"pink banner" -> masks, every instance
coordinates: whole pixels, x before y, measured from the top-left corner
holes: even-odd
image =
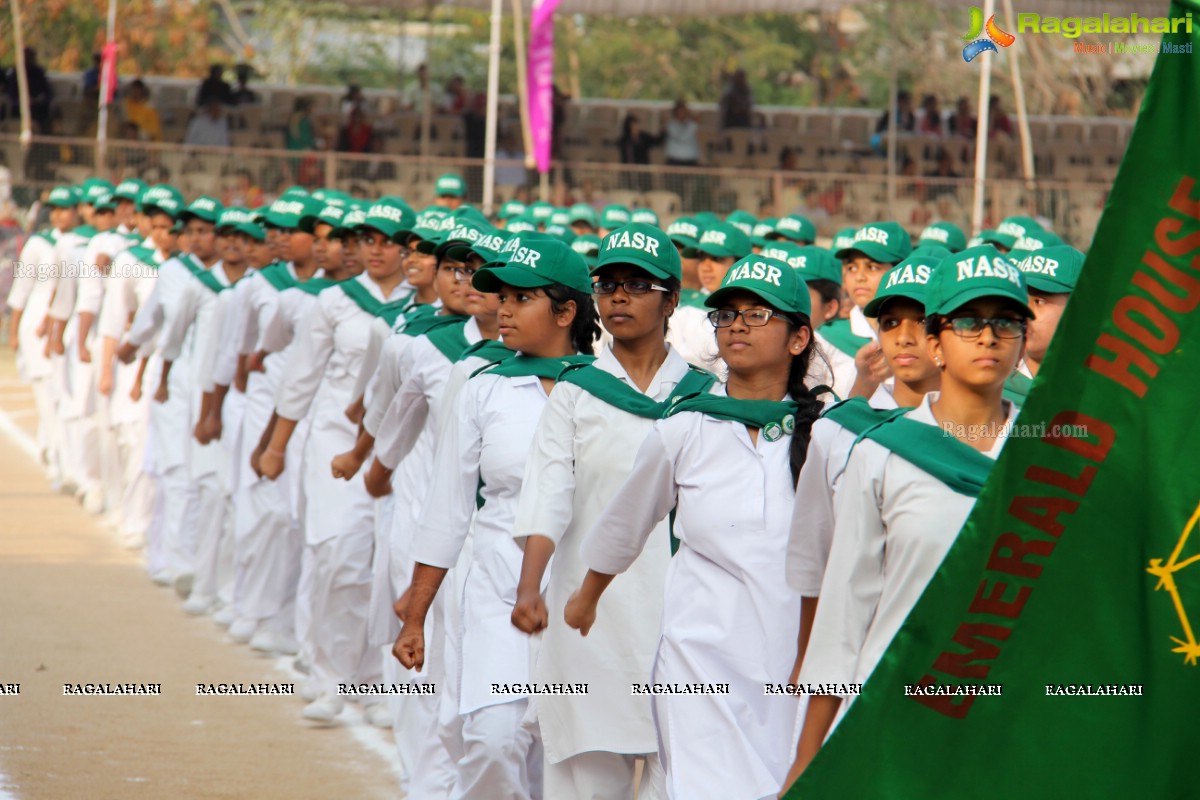
[[[105,105],[111,104],[116,93],[118,84],[117,67],[118,48],[116,42],[107,42],[102,51],[101,79],[108,82],[102,88],[105,94]]]
[[[530,125],[536,166],[540,174],[550,170],[553,117],[554,13],[561,0],[536,0],[531,12],[530,37],[528,48],[528,88]]]

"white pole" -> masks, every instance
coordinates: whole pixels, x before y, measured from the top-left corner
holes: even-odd
[[[29,92],[24,51],[23,29],[20,12],[20,0],[14,0],[10,3],[14,29],[15,59],[15,72],[18,85],[18,101],[21,124],[19,141],[23,152],[29,148],[32,136]]]
[[[991,51],[984,51],[980,56],[980,71],[978,105],[978,120],[977,124],[972,224],[974,233],[982,229],[983,221],[986,166],[987,152],[990,85]],[[988,19],[994,14],[994,0],[984,0],[984,20]]]
[[[527,48],[524,35],[523,7],[520,0],[512,0],[514,43],[516,62],[516,71],[518,108],[522,134],[523,150],[525,154],[525,165],[527,170],[535,167],[534,147],[529,115],[529,103],[527,79]]]
[[[492,212],[494,199],[495,167],[495,156],[498,121],[498,98],[501,43],[501,28],[503,17],[503,0],[493,0],[491,16],[491,33],[488,74],[483,187],[482,198],[483,213],[489,216]]]
[[[896,112],[898,100],[898,83],[895,67],[890,72],[888,107],[887,147],[888,175],[887,193],[888,205],[888,215],[891,214],[896,201],[897,191],[897,166],[896,162],[897,148],[897,133],[898,121]],[[889,58],[891,52],[889,47]]]
[[[95,171],[96,175],[103,175],[107,161],[107,132],[109,111],[108,92],[108,87],[114,76],[110,74],[115,65],[111,63],[109,59],[104,59],[100,78],[98,104],[98,122],[96,138],[96,150]],[[117,0],[110,0],[108,12],[107,25],[106,48],[115,41],[115,30],[117,7]]]
[[[1035,173],[1033,152],[1023,85],[1020,72],[1018,53],[1016,49],[1010,48],[1009,53],[1012,81],[1014,91],[1019,133],[1021,143],[1023,172],[1027,187],[1033,189]],[[1012,5],[1012,0],[1004,0],[1005,16],[1009,31],[1013,28],[1016,18]]]

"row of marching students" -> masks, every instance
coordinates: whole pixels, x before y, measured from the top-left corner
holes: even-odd
[[[186,206],[168,186],[140,191],[135,223],[149,239],[113,257],[158,266],[148,282],[114,270],[102,304],[103,364],[133,401],[146,374],[158,379],[148,414],[156,500],[148,527],[151,574],[187,593],[186,609],[223,618],[234,638],[269,653],[295,653],[308,672],[306,719],[331,722],[341,714],[350,683],[369,720],[393,727],[410,797],[627,798],[774,797],[802,771],[853,697],[766,694],[767,684],[862,684],[956,536],[1044,354],[1083,258],[1032,220],[1016,217],[970,242],[952,225],[931,226],[917,244],[893,221],[841,233],[832,250],[816,247],[810,221],[789,216],[761,231],[733,218],[621,224],[590,248],[537,224],[494,226],[471,208],[414,210],[395,197],[359,207],[333,193],[289,192],[258,216],[199,198]],[[125,500],[145,475],[126,471]],[[854,303],[847,320],[838,315],[843,295]]]

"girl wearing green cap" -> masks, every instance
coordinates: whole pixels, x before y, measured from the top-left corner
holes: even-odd
[[[380,319],[390,324],[402,309],[404,247],[393,240],[395,231],[409,227],[414,215],[405,205],[385,200],[371,206],[360,229],[367,271],[356,278],[333,286],[318,295],[314,310],[296,332],[296,343],[289,355],[276,404],[277,421],[268,446],[259,459],[260,471],[272,481],[284,472],[287,447],[298,424],[312,409],[312,422],[303,457],[303,484],[306,497],[304,526],[311,593],[307,636],[312,655],[311,685],[321,694],[303,711],[306,719],[329,722],[339,714],[344,704],[337,692],[338,683],[378,680],[379,662],[365,658],[373,541],[374,502],[360,483],[335,480],[329,470],[330,459],[354,445],[357,429],[344,415],[358,374],[374,339],[383,335]]]
[[[631,695],[629,685],[649,681],[662,610],[663,580],[671,555],[668,522],[662,520],[650,535],[650,543],[610,594],[605,614],[585,640],[566,627],[563,612],[567,600],[588,571],[579,554],[580,541],[631,470],[637,450],[672,397],[682,397],[708,388],[714,378],[691,367],[664,339],[665,326],[677,306],[680,283],[679,253],[663,232],[639,223],[614,230],[604,241],[592,276],[601,318],[612,339],[593,364],[563,373],[541,418],[530,455],[513,534],[525,548],[512,623],[527,634],[543,633],[532,679],[539,683],[588,682],[588,695],[540,697],[535,704],[545,754],[545,797],[563,798],[632,798],[636,762],[644,756],[648,762],[642,778],[642,796],[660,797],[665,790],[650,706],[645,697]],[[545,596],[541,592],[552,555],[554,562]]]
[[[413,537],[411,556],[416,564],[407,598],[403,627],[393,651],[404,667],[422,669],[426,661],[426,617],[448,570],[458,562],[469,531],[473,530],[473,547],[461,602],[461,660],[458,699],[462,723],[463,751],[452,796],[495,798],[541,796],[542,753],[537,731],[522,723],[528,702],[529,655],[527,638],[510,624],[522,554],[511,534],[530,442],[556,377],[568,363],[587,362],[599,331],[587,270],[582,258],[561,241],[522,236],[508,241],[499,260],[475,272],[473,286],[499,295],[498,330],[506,345],[520,354],[475,376],[462,388],[449,411],[432,467],[430,490]]]
[[[651,678],[631,688],[651,701],[669,798],[754,798],[775,795],[792,760],[789,745],[797,711],[796,697],[765,696],[763,686],[785,683],[795,660],[799,595],[786,584],[783,561],[797,478],[803,466],[811,425],[822,406],[804,385],[813,351],[809,293],[797,271],[784,263],[752,255],[736,263],[707,302],[720,354],[729,369],[728,383],[676,403],[643,442],[627,480],[616,491],[583,541],[582,558],[589,570],[565,609],[566,622],[586,636],[606,608],[599,607],[604,590],[636,561],[654,527],[675,508],[674,531],[681,544],[667,571],[661,630]]]
[[[807,766],[858,689],[867,679],[957,536],[1007,436],[1018,409],[1002,397],[1004,382],[1022,356],[1029,311],[1025,283],[1019,271],[992,246],[979,246],[945,257],[933,271],[926,292],[925,337],[929,354],[940,372],[940,391],[929,391],[914,410],[898,413],[864,431],[851,454],[843,476],[832,545],[800,677],[800,684],[838,684],[839,694],[810,698],[794,765],[784,788]]]

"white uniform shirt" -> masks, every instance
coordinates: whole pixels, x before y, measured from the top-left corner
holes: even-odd
[[[557,545],[546,598],[549,616],[532,674],[536,683],[588,683],[588,695],[537,697],[536,708],[547,758],[552,764],[583,752],[651,753],[658,750],[648,697],[631,695],[631,684],[649,682],[660,629],[665,578],[670,559],[669,525],[665,519],[656,524],[642,553],[602,598],[596,622],[586,639],[565,625],[562,612],[571,593],[581,584],[587,570],[579,549],[583,538],[630,473],[639,448],[655,422],[614,407],[574,384],[557,384],[539,423],[528,460],[513,535],[519,539],[534,534],[549,538]],[[672,348],[644,394],[659,402],[666,400],[689,371],[688,363]],[[610,349],[603,350],[593,365],[638,390]]]
[[[127,336],[128,341],[137,346],[144,357],[157,348],[156,337],[160,337],[163,324],[174,315],[184,289],[194,281],[192,274],[177,257],[167,258],[159,267],[153,290],[148,298],[139,306]]]
[[[820,385],[829,386],[840,400],[848,399],[857,377],[857,368],[853,356],[844,353],[822,336],[819,328],[815,333],[817,349],[813,354],[806,384],[810,388]]]
[[[833,536],[838,490],[857,435],[831,419],[817,419],[812,426],[805,462],[797,484],[796,500],[787,555],[787,576],[789,584],[804,597],[817,597],[819,593]],[[868,402],[875,409],[896,409],[897,404],[886,386],[880,386]]]
[[[581,555],[586,566],[606,574],[624,573],[638,558],[651,531],[678,502],[675,531],[681,545],[667,572],[662,629],[651,680],[662,683],[728,683],[729,694],[659,696],[652,698],[671,798],[760,798],[777,794],[794,756],[791,739],[799,703],[795,697],[764,696],[764,683],[785,683],[795,662],[800,596],[786,585],[783,560],[795,495],[789,464],[790,435],[771,443],[762,434],[752,443],[745,425],[685,411],[657,423],[638,452],[633,469],[584,540]],[[724,395],[723,385],[712,391]]]
[[[7,305],[14,311],[23,311],[18,330],[17,366],[21,378],[26,381],[49,377],[51,373],[51,361],[44,355],[45,339],[36,334],[49,310],[58,281],[59,268],[54,242],[39,234],[29,237],[22,249],[15,277],[7,299]],[[48,235],[56,239],[63,234],[49,231]]]
[[[800,677],[801,683],[864,684],[957,537],[976,500],[956,492],[939,480],[873,441],[864,439],[852,451],[839,492],[835,531],[817,610]],[[905,417],[929,425],[938,425],[930,406],[941,394],[932,391]],[[997,457],[1005,441],[1003,434],[986,456]],[[1008,424],[1015,419],[1017,408],[1009,406]]]
[[[679,306],[670,319],[666,339],[685,361],[712,372],[723,379],[725,372],[725,365],[719,356],[715,338],[715,329],[707,316],[711,309],[688,306]]]

